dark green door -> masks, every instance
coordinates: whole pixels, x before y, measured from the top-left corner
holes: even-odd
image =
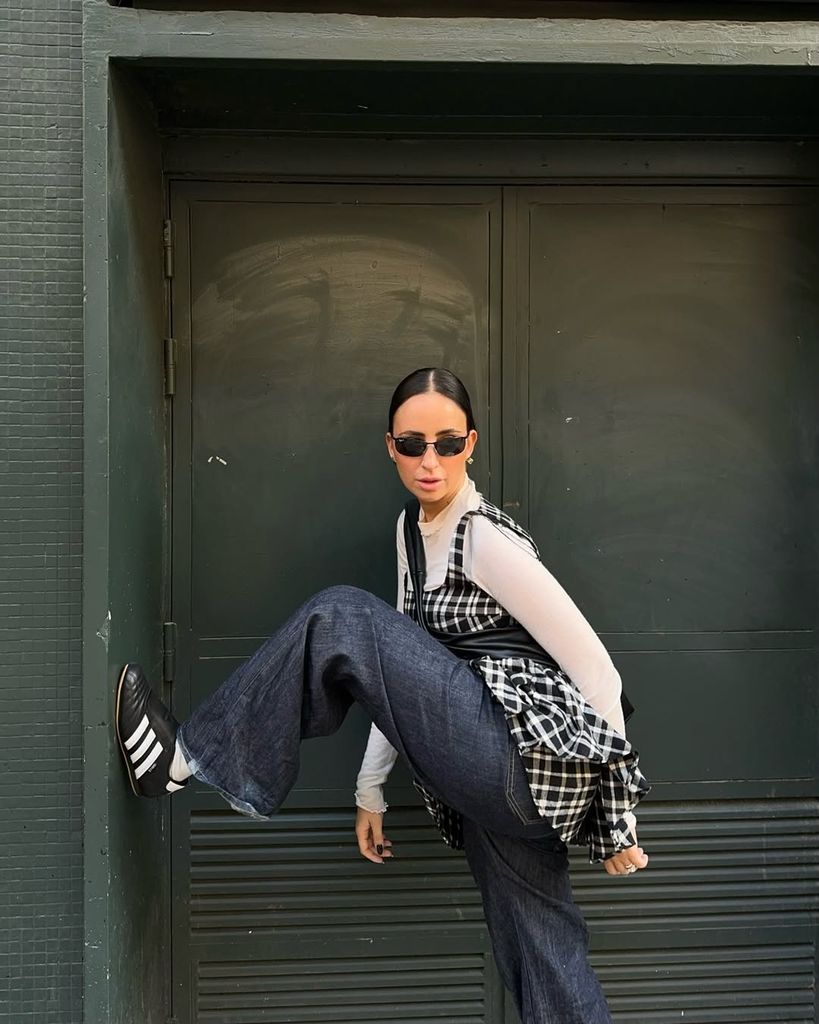
[[[817,619],[819,274],[816,193],[807,189],[523,189],[518,195],[518,343],[524,367],[519,404],[530,427],[517,470],[520,493],[545,561],[575,597],[613,655],[638,711],[630,730],[655,788],[639,819],[653,865],[621,886],[597,870],[578,872],[574,883],[593,933],[595,960],[620,1022],[814,1022],[817,888]]]
[[[446,363],[463,376],[476,401],[481,439],[473,474],[482,490],[532,528],[547,563],[607,643],[639,711],[630,728],[655,789],[641,816],[641,837],[654,860],[636,879],[612,879],[576,857],[575,887],[593,931],[593,954],[619,1021],[814,1021],[817,729],[817,312],[814,195],[808,190],[290,186],[184,184],[171,197],[178,246],[174,314],[180,361],[174,416],[174,614],[181,631],[176,713],[199,701],[309,594],[330,583],[349,582],[395,599],[394,522],[404,497],[383,451],[386,408],[393,385],[415,366]],[[175,1014],[181,1024],[356,1020],[510,1022],[465,861],[442,846],[400,768],[390,782],[388,828],[399,856],[382,869],[359,859],[352,834],[352,792],[368,724],[355,708],[339,735],[305,744],[299,783],[274,823],[251,822],[199,787],[173,798]]]
[[[174,599],[184,670],[177,684],[179,712],[196,703],[313,591],[342,581],[370,589],[394,604],[396,581],[394,530],[403,495],[383,444],[389,395],[399,379],[416,366],[446,362],[463,374],[474,392],[486,440],[475,478],[488,488],[494,448],[488,405],[488,384],[498,376],[500,329],[500,190],[460,188],[292,188],[195,186],[173,193],[179,257],[175,310],[180,362],[175,410]],[[398,851],[394,862],[379,868],[359,857],[352,830],[354,785],[369,722],[354,712],[336,737],[305,742],[299,782],[276,821],[263,825],[233,813],[221,799],[199,787],[174,805],[176,1014],[181,1022],[330,1022],[362,1019],[492,1021],[501,1019],[502,992],[491,970],[478,900],[462,858],[442,845],[401,770],[391,788],[390,834]]]

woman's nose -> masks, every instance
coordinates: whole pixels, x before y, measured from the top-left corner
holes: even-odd
[[[422,466],[432,468],[437,467],[439,463],[439,459],[437,454],[433,445],[429,445],[426,449],[422,461]]]

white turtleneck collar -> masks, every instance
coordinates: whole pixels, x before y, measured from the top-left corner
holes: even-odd
[[[423,537],[428,537],[450,526],[454,525],[469,508],[475,507],[480,498],[473,480],[466,473],[464,481],[449,504],[429,523],[422,519],[423,509],[419,513],[419,529]]]

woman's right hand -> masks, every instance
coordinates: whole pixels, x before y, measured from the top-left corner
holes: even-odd
[[[392,853],[388,848],[392,845],[391,841],[383,836],[383,814],[369,811],[358,806],[356,813],[355,830],[361,855],[366,858],[376,863],[382,863],[386,859],[392,857]]]

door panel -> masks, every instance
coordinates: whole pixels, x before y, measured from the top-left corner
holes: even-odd
[[[622,888],[577,862],[574,887],[591,926],[595,961],[619,1020],[813,1021],[817,859],[817,550],[817,349],[819,326],[816,193],[807,189],[546,188],[521,190],[517,195],[518,360],[529,372],[519,379],[519,408],[528,433],[525,469],[519,469],[522,508],[549,566],[603,638],[638,709],[628,728],[655,788],[640,815],[640,836],[652,858],[651,867]]]
[[[598,631],[623,650],[623,669],[642,711],[633,722],[656,781],[756,782],[815,779],[817,767],[816,602],[817,591],[816,342],[819,337],[813,193],[686,190],[595,190],[526,190],[520,196],[527,233],[529,468],[529,519],[557,576],[570,580],[572,593]],[[689,721],[689,708],[698,708],[696,743],[686,730],[668,730],[663,723]]]
[[[472,473],[480,489],[532,529],[544,558],[609,648],[638,710],[628,728],[655,788],[640,814],[640,836],[653,860],[648,872],[615,881],[574,851],[574,889],[591,928],[593,957],[619,1023],[631,1022],[814,1022],[819,821],[817,798],[817,347],[819,332],[816,195],[811,189],[354,187],[183,184],[171,197],[179,247],[173,309],[181,360],[174,418],[174,611],[180,626],[179,715],[212,689],[308,595],[332,582],[352,583],[394,600],[394,522],[405,497],[382,448],[387,402],[396,382],[417,365],[451,365],[473,393],[481,439]],[[304,743],[301,776],[276,821],[261,824],[235,814],[200,786],[173,798],[175,1015],[188,1022],[349,1021],[374,1014],[397,1021],[456,1020],[511,1024],[516,1019],[491,962],[476,891],[461,856],[444,849],[399,765],[390,781],[388,832],[402,853],[383,874],[359,858],[352,837],[352,791],[369,724],[355,707],[337,735]]]
[[[198,556],[192,567],[192,628],[197,636],[262,635],[276,619],[329,580],[357,580],[361,586],[394,592],[392,538],[396,504],[383,440],[387,405],[393,386],[408,370],[444,360],[460,367],[478,386],[478,406],[485,409],[489,342],[490,217],[495,197],[467,202],[426,202],[409,192],[404,203],[394,196],[303,202],[205,202],[197,204],[191,220],[193,546]],[[315,550],[327,533],[334,518],[338,523],[331,550]],[[366,556],[374,536],[387,544],[375,559]]]
[[[489,414],[489,380],[497,377],[500,304],[500,191],[491,189],[277,188],[266,186],[184,185],[174,191],[172,208],[179,252],[175,308],[180,363],[175,403],[174,608],[179,627],[183,674],[177,683],[179,715],[201,700],[309,595],[333,583],[351,583],[396,600],[395,521],[405,497],[384,446],[388,402],[396,382],[417,366],[450,364],[471,387],[486,439],[475,477],[488,492],[494,427]],[[300,777],[276,821],[262,824],[235,814],[215,795],[195,786],[174,798],[175,1011],[180,1021],[341,1021],[379,1014],[396,1021],[440,1018],[470,1021],[501,1020],[502,995],[490,957],[477,894],[463,860],[443,846],[400,766],[390,784],[390,835],[400,853],[384,872],[360,858],[353,833],[354,784],[370,723],[356,707],[336,735],[303,743]]]
[[[814,631],[816,583],[815,479],[809,470],[816,455],[815,381],[811,377],[817,322],[815,224],[810,207],[771,199],[770,190],[713,196],[668,192],[651,199],[642,191],[620,190],[620,202],[556,189],[549,198],[526,191],[521,200],[528,218],[529,378],[531,497],[533,522],[547,539],[555,566],[568,568],[590,603],[589,610],[602,632]],[[561,529],[567,520],[573,524],[569,537]]]

